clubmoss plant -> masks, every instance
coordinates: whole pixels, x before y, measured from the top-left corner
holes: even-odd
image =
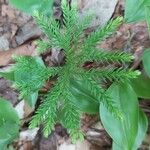
[[[57,48],[63,50],[65,57],[65,63],[63,66],[53,67],[46,67],[41,60],[31,57],[23,56],[15,58],[16,62],[15,70],[18,72],[22,72],[22,74],[26,79],[25,83],[23,80],[17,80],[23,82],[16,82],[15,85],[20,92],[22,97],[28,97],[38,91],[44,84],[48,79],[57,75],[57,80],[55,84],[45,96],[43,99],[43,101],[37,110],[31,121],[30,127],[36,127],[43,123],[44,127],[43,131],[47,137],[51,132],[55,125],[58,121],[62,123],[68,130],[73,140],[74,141],[80,138],[81,139],[83,138],[83,134],[80,128],[80,118],[81,112],[74,106],[70,100],[73,96],[70,90],[70,82],[72,79],[77,80],[84,80],[91,92],[97,96],[99,103],[103,103],[116,117],[120,117],[121,115],[119,110],[111,100],[111,99],[100,85],[97,79],[115,81],[125,81],[131,78],[135,78],[139,73],[138,71],[134,71],[122,67],[118,68],[117,67],[113,68],[97,68],[85,69],[83,66],[85,62],[89,61],[96,62],[100,62],[112,64],[116,62],[120,64],[133,61],[133,55],[121,52],[108,52],[104,50],[100,50],[96,48],[97,43],[104,40],[108,37],[122,24],[123,18],[118,16],[116,19],[109,21],[109,23],[101,28],[99,28],[95,31],[91,33],[88,37],[84,37],[84,31],[89,25],[91,20],[91,16],[87,16],[83,20],[79,17],[75,6],[69,7],[66,1],[62,2],[63,19],[63,23],[62,27],[53,17],[47,17],[37,11],[34,16],[37,23],[47,37],[48,40],[42,40],[38,42],[38,52],[43,53],[47,51],[51,48]]]

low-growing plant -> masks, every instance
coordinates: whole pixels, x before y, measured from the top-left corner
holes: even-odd
[[[83,19],[79,17],[75,6],[73,5],[70,7],[65,0],[62,1],[63,21],[63,25],[60,25],[52,16],[48,17],[39,12],[34,12],[34,17],[37,23],[47,37],[47,40],[38,41],[37,51],[40,53],[44,53],[53,48],[63,51],[65,56],[65,62],[63,66],[51,67],[46,66],[40,57],[18,56],[14,57],[16,63],[10,73],[1,73],[1,75],[12,80],[15,88],[19,90],[21,98],[27,99],[30,105],[34,107],[40,89],[41,89],[47,80],[56,76],[57,80],[54,86],[49,90],[47,94],[43,95],[43,100],[32,119],[29,127],[33,128],[43,123],[44,128],[43,129],[45,136],[48,136],[54,128],[54,125],[58,122],[62,123],[63,126],[67,128],[74,143],[77,139],[83,139],[84,136],[80,127],[80,117],[83,112],[92,113],[96,113],[100,112],[100,116],[103,124],[106,130],[113,139],[113,149],[136,150],[140,145],[143,139],[147,129],[147,119],[144,113],[139,109],[138,102],[138,96],[134,91],[130,80],[134,79],[141,73],[138,71],[134,71],[125,67],[125,64],[130,62],[135,58],[130,54],[118,51],[112,52],[96,48],[98,43],[104,40],[117,30],[117,29],[123,22],[123,17],[118,17],[101,28],[99,28],[93,32],[87,37],[84,35],[84,31],[90,23],[92,17],[88,16]],[[84,64],[87,62],[94,62],[99,65],[88,69]],[[104,87],[104,83],[113,83],[108,89]],[[109,65],[101,67],[100,63]]]

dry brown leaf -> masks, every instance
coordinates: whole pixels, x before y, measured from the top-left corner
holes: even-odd
[[[0,49],[0,66],[5,66],[12,62],[12,55],[23,55],[32,56],[37,55],[37,54],[35,50],[35,46],[36,47],[34,43],[35,42],[30,42],[32,43],[25,44],[14,49],[11,49],[7,51],[1,51]]]

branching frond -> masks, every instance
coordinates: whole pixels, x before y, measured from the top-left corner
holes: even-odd
[[[118,81],[126,81],[126,79],[136,78],[139,72],[123,68],[113,68],[113,63],[119,62],[122,67],[122,63],[130,62],[134,57],[129,54],[121,52],[110,52],[100,51],[96,49],[96,45],[98,42],[103,40],[113,33],[122,22],[123,18],[119,17],[114,20],[112,20],[106,25],[98,29],[87,37],[88,38],[84,37],[84,29],[90,24],[91,16],[88,16],[82,20],[79,16],[75,7],[71,7],[68,5],[66,0],[62,0],[63,21],[64,25],[60,25],[52,16],[48,17],[43,15],[38,12],[35,13],[34,17],[40,27],[47,36],[48,39],[45,41],[38,41],[38,46],[37,50],[41,53],[49,51],[50,48],[59,48],[64,52],[65,58],[63,66],[51,67],[46,67],[44,63],[41,58],[37,57],[21,56],[23,57],[15,57],[16,63],[14,70],[15,83],[14,84],[20,92],[22,97],[30,96],[35,93],[37,94],[41,88],[49,78],[57,76],[57,80],[56,83],[46,95],[43,101],[37,110],[31,121],[30,127],[35,127],[43,124],[44,128],[44,132],[45,136],[49,135],[53,129],[56,122],[61,121],[63,125],[67,128],[74,142],[78,139],[83,139],[83,134],[80,128],[80,112],[75,105],[75,103],[73,104],[71,100],[72,96],[70,88],[70,81],[72,78],[84,81],[91,96],[92,94],[98,103],[104,104],[109,111],[116,117],[121,118],[122,116],[120,110],[114,103],[109,95],[106,90],[101,87],[97,81],[109,79],[111,81],[117,80]],[[112,63],[112,68],[94,68],[94,67],[90,70],[84,69],[82,66],[88,61],[97,62],[106,63],[104,62]],[[58,111],[62,115],[60,116],[58,115]]]
[[[84,62],[85,61],[90,61],[105,62],[111,63],[116,62],[121,63],[126,62],[130,62],[132,61],[134,57],[130,54],[129,54],[122,52],[116,51],[118,52],[109,52],[102,50],[93,49],[89,51],[86,51],[83,55]]]
[[[50,132],[48,132],[52,130],[55,123],[55,118],[57,118],[56,113],[57,115],[57,101],[60,97],[62,92],[61,90],[62,90],[61,86],[58,85],[60,85],[59,83],[61,82],[57,82],[57,83],[46,96],[46,97],[36,112],[36,114],[34,115],[30,125],[31,128],[38,126],[42,123],[40,122],[46,122],[47,120],[47,123],[44,130],[45,134],[46,135],[50,134]],[[46,119],[49,118],[49,120]],[[48,128],[49,125],[49,130]]]
[[[35,49],[39,52],[37,53],[41,53],[40,54],[45,52],[49,50],[52,46],[53,45],[49,42],[51,41],[47,41],[39,40],[37,42],[36,40],[37,49]]]
[[[107,24],[103,27],[90,34],[88,38],[84,41],[84,45],[83,48],[86,52],[88,49],[91,49],[96,46],[97,42],[101,41],[108,37],[109,36],[115,31],[116,31],[116,30],[122,23],[123,19],[122,17],[118,17],[114,20],[112,20]]]
[[[78,140],[82,140],[83,138],[83,134],[81,130],[79,129],[81,128],[80,125],[80,114],[79,110],[76,108],[77,107],[73,105],[70,100],[72,98],[72,94],[69,92],[69,88],[68,91],[64,96],[64,106],[62,112],[64,112],[61,120],[63,124],[68,130],[70,134],[72,140],[75,142]]]
[[[118,68],[108,68],[106,69],[92,69],[86,72],[85,74],[87,74],[91,77],[93,78],[94,77],[100,78],[104,80],[108,79],[108,80],[112,81],[115,80],[120,81],[118,80],[123,81],[125,81],[132,78],[136,78],[140,73],[139,71],[127,70],[128,69]]]
[[[53,77],[57,75],[61,72],[62,68],[63,67],[47,67],[47,71],[46,71],[48,76],[51,77]]]
[[[15,80],[14,87],[16,87],[20,92],[20,97],[23,98],[27,97],[28,95],[33,94],[33,93],[38,91],[44,84],[47,79],[52,75],[52,76],[55,74],[50,74],[50,71],[48,71],[43,62],[39,57],[35,57],[25,56],[21,56],[19,57],[15,57],[16,62],[15,66],[13,70],[14,72],[14,76]]]
[[[70,28],[70,30],[73,29],[73,28],[75,25],[78,18],[77,17],[77,8],[72,7],[71,9],[70,6],[66,3],[62,3],[63,17],[65,18],[63,19],[65,27],[67,30],[67,32]]]
[[[122,111],[121,113],[120,108],[118,108],[112,100],[112,99],[103,88],[99,85],[98,84],[95,80],[91,78],[89,74],[85,74],[81,76],[84,78],[85,83],[91,92],[93,96],[94,95],[98,99],[100,103],[103,103],[110,112],[116,117],[120,119],[122,118]]]
[[[63,50],[69,49],[67,50],[71,49],[69,50],[73,49],[70,47],[75,46],[76,46],[77,49],[77,43],[80,39],[80,37],[83,33],[84,29],[86,29],[89,24],[90,24],[92,17],[91,15],[86,16],[84,19],[84,20],[79,19],[78,13],[77,12],[77,8],[73,6],[70,9],[70,7],[67,3],[63,2],[62,4],[63,14],[64,20],[63,18],[64,24],[64,31],[65,37],[63,38],[67,39],[65,41],[69,44],[68,47],[66,45],[66,49]]]
[[[64,42],[62,42],[64,38],[64,37],[61,32],[59,23],[52,17],[48,18],[42,14],[38,13],[40,12],[35,12],[34,15],[34,17],[36,21],[39,26],[48,37],[52,46],[60,48],[64,48]]]

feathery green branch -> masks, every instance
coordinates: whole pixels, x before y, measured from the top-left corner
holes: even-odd
[[[30,127],[35,127],[44,124],[44,133],[47,137],[53,129],[56,122],[59,121],[67,128],[73,140],[76,141],[78,138],[83,139],[83,134],[80,130],[80,111],[74,105],[71,101],[72,95],[70,89],[70,79],[75,78],[84,80],[87,87],[92,94],[98,99],[100,103],[103,103],[112,114],[117,117],[122,118],[120,110],[114,103],[111,98],[106,91],[96,81],[96,79],[108,79],[111,81],[117,80],[118,81],[126,81],[126,79],[134,78],[140,73],[137,71],[133,71],[129,69],[121,68],[102,68],[87,70],[82,67],[86,61],[90,61],[115,63],[116,62],[122,63],[129,62],[133,59],[132,55],[121,52],[113,52],[98,51],[96,48],[96,44],[106,38],[114,32],[122,22],[123,18],[118,16],[115,20],[112,20],[107,24],[103,27],[98,29],[83,40],[84,31],[90,22],[91,16],[88,16],[83,20],[80,18],[75,7],[70,8],[65,0],[62,1],[63,21],[64,25],[60,26],[58,22],[52,17],[47,17],[43,15],[38,12],[35,13],[34,17],[40,27],[47,36],[47,41],[43,40],[38,42],[38,46],[37,50],[41,53],[49,51],[50,48],[59,48],[64,52],[65,56],[65,64],[60,67],[46,67],[44,63],[41,59],[34,57],[29,57],[25,56],[19,57],[15,57],[16,63],[14,70],[17,75],[17,79],[15,80],[15,84],[17,88],[21,93],[22,97],[30,95],[36,91],[37,93],[40,89],[48,79],[57,75],[58,78],[54,86],[46,95],[43,101],[37,110],[31,121]],[[62,117],[58,116],[58,112],[62,112]]]

